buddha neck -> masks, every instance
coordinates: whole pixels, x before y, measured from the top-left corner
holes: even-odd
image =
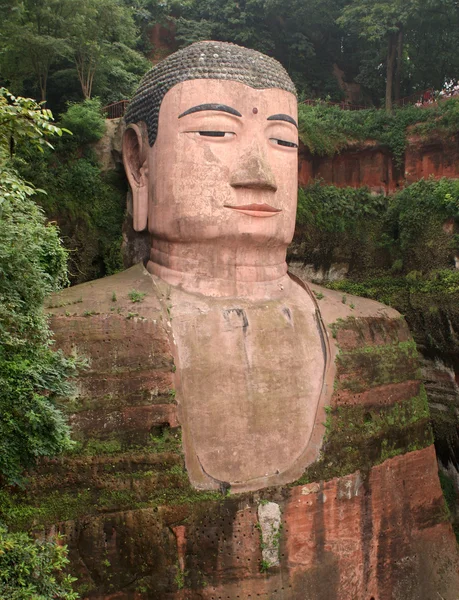
[[[211,297],[238,297],[256,300],[281,299],[289,287],[290,280],[287,274],[286,253],[285,247],[270,248],[256,247],[226,247],[220,243],[173,243],[154,238],[147,267],[148,271],[173,286],[177,286],[190,293],[197,293]]]

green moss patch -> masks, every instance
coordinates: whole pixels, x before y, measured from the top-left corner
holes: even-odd
[[[368,346],[349,351],[341,352],[337,358],[337,374],[338,388],[358,393],[373,387],[392,383],[396,383],[419,378],[418,359],[416,345],[412,340],[379,346]]]
[[[87,438],[82,441],[76,441],[74,446],[71,450],[67,452],[67,457],[97,457],[123,454],[142,453],[150,454],[173,453],[181,454],[182,448],[181,432],[179,428],[170,428],[166,426],[158,426],[151,431],[145,444],[120,440],[116,432],[113,432],[107,439]]]
[[[89,515],[162,506],[178,506],[205,502],[210,500],[219,501],[225,497],[218,492],[203,492],[195,490],[190,484],[181,451],[180,431],[165,430],[152,437],[147,446],[121,450],[115,442],[111,441],[102,443],[98,440],[91,440],[74,454],[58,461],[47,461],[31,476],[28,487],[24,491],[18,490],[12,493],[0,489],[0,520],[15,530],[23,530],[47,527],[58,522],[77,519]]]
[[[428,404],[425,389],[421,385],[419,394],[389,406],[364,405],[328,407],[327,412],[325,439],[319,460],[307,468],[303,476],[294,484],[301,484],[340,477],[359,471],[365,475],[372,467],[400,454],[424,448],[433,443]],[[395,341],[407,335],[405,326],[396,321],[385,324],[388,319],[350,318],[332,323],[332,332],[340,350],[336,359],[337,375],[334,388],[359,393],[378,386],[419,379],[420,374],[416,344],[411,339]],[[358,346],[363,341],[373,340],[373,345]],[[340,347],[340,341],[346,349]]]
[[[357,406],[329,409],[326,423],[327,431],[320,459],[306,470],[303,476],[294,485],[307,483],[341,477],[359,471],[365,474],[374,466],[383,462],[389,458],[408,452],[425,448],[433,443],[426,393],[423,386],[419,395],[389,407],[372,408]]]
[[[459,352],[459,304],[457,300],[459,293],[459,270],[440,269],[425,275],[418,272],[413,272],[406,277],[394,276],[375,277],[357,281],[343,281],[330,283],[327,287],[344,292],[374,299],[394,307],[403,313],[417,343],[428,351],[440,353],[444,356],[454,356]]]

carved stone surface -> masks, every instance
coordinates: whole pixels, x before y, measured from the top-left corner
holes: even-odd
[[[150,509],[103,515],[86,524],[68,523],[62,528],[72,543],[73,561],[78,559],[92,578],[100,581],[110,575],[117,589],[128,588],[115,594],[90,594],[93,600],[135,600],[147,598],[203,600],[263,598],[271,600],[351,600],[373,598],[380,600],[434,600],[438,593],[446,600],[457,599],[456,549],[447,524],[442,521],[442,498],[436,486],[436,472],[433,449],[427,449],[407,456],[395,458],[374,469],[365,484],[357,474],[319,485],[319,491],[308,492],[309,486],[299,486],[288,491],[284,497],[276,499],[282,511],[282,528],[279,540],[279,564],[265,573],[260,572],[262,553],[257,517],[257,500],[251,497],[240,500],[228,500],[218,509],[209,506],[192,514],[187,509],[187,522],[182,531],[182,541],[173,534],[172,525],[179,515],[176,510],[156,512]],[[186,546],[184,588],[173,591],[180,568],[177,560],[179,543]],[[134,589],[143,585],[151,586],[148,596]],[[103,568],[104,555],[111,566]],[[426,470],[426,463],[434,467]]]
[[[149,144],[153,145],[156,139],[160,106],[165,95],[171,88],[187,80],[224,80],[242,83],[249,87],[258,89],[277,88],[296,94],[295,87],[282,65],[276,60],[258,52],[232,44],[215,41],[205,41],[196,43],[169,56],[146,74],[143,78],[133,100],[129,106],[126,116],[126,123],[146,122],[148,129]]]
[[[456,600],[458,591],[456,543],[449,523],[437,475],[437,467],[426,409],[419,406],[420,387],[417,358],[411,351],[409,331],[396,312],[377,303],[349,296],[345,305],[339,293],[311,286],[321,298],[318,302],[330,342],[335,348],[336,376],[329,414],[321,413],[320,421],[327,422],[327,439],[320,457],[293,486],[279,486],[254,493],[224,495],[193,490],[188,481],[179,444],[171,445],[178,431],[177,396],[173,390],[174,373],[170,315],[146,269],[138,266],[123,273],[65,291],[52,301],[52,323],[58,346],[76,349],[90,359],[90,369],[80,380],[82,412],[69,406],[76,434],[82,445],[82,453],[43,465],[33,478],[26,499],[31,506],[46,507],[50,497],[56,505],[50,514],[37,513],[35,524],[56,525],[69,543],[73,572],[78,575],[84,598],[114,600],[257,598],[328,600],[433,600],[437,592],[446,600]],[[280,506],[279,567],[273,566],[261,573],[264,547],[260,535],[258,509],[268,501]],[[148,373],[165,382],[151,387],[152,379],[143,377],[143,361],[149,361]],[[145,294],[141,302],[131,302],[132,290]],[[125,417],[111,427],[121,410]],[[100,389],[104,379],[110,395]]]
[[[292,90],[279,82],[279,67],[247,50],[209,41],[173,55],[165,67],[147,77],[134,106],[148,105],[147,87],[156,80],[152,98],[160,103],[158,136],[150,147],[154,123],[130,123],[124,138],[124,160],[133,194],[133,222],[135,230],[149,229],[153,242],[147,272],[141,264],[117,275],[65,291],[51,301],[56,344],[67,351],[73,348],[88,358],[89,370],[79,378],[80,395],[67,406],[80,444],[69,457],[41,465],[22,501],[27,504],[19,514],[32,517],[34,526],[56,527],[65,534],[84,597],[103,600],[177,599],[202,600],[263,598],[274,600],[434,600],[436,593],[446,600],[456,600],[459,588],[455,542],[439,484],[425,393],[420,383],[416,348],[399,313],[378,303],[307,285],[287,271],[285,256],[295,225],[297,155],[296,100]],[[212,69],[201,80],[195,73],[178,81],[175,67],[202,47]],[[224,73],[230,58],[240,54],[245,84]]]
[[[176,381],[188,473],[193,484],[200,488],[217,488],[223,483],[229,485],[233,491],[245,491],[294,480],[301,475],[305,467],[317,457],[323,433],[322,407],[330,398],[333,378],[322,349],[327,342],[316,315],[316,307],[311,297],[296,284],[287,280],[284,285],[285,298],[254,303],[242,298],[210,298],[189,294],[168,286],[167,291],[157,282],[169,307],[171,329],[175,345],[175,362],[179,376]],[[327,370],[328,376],[324,385],[324,374]]]
[[[264,502],[259,504],[258,509],[258,520],[260,532],[262,553],[262,571],[267,570],[268,568],[280,566],[280,552],[281,520],[281,513],[280,506],[274,502]]]

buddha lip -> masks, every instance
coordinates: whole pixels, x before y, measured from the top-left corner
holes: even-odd
[[[264,203],[260,204],[253,203],[248,205],[236,205],[238,206],[226,204],[225,203],[224,207],[234,209],[234,210],[256,212],[262,212],[275,214],[281,212],[281,209],[277,209],[269,205]]]

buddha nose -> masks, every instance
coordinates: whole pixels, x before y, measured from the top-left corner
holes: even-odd
[[[262,189],[276,191],[277,187],[275,177],[265,156],[258,144],[253,144],[238,160],[230,178],[230,185],[235,188],[243,188]]]

